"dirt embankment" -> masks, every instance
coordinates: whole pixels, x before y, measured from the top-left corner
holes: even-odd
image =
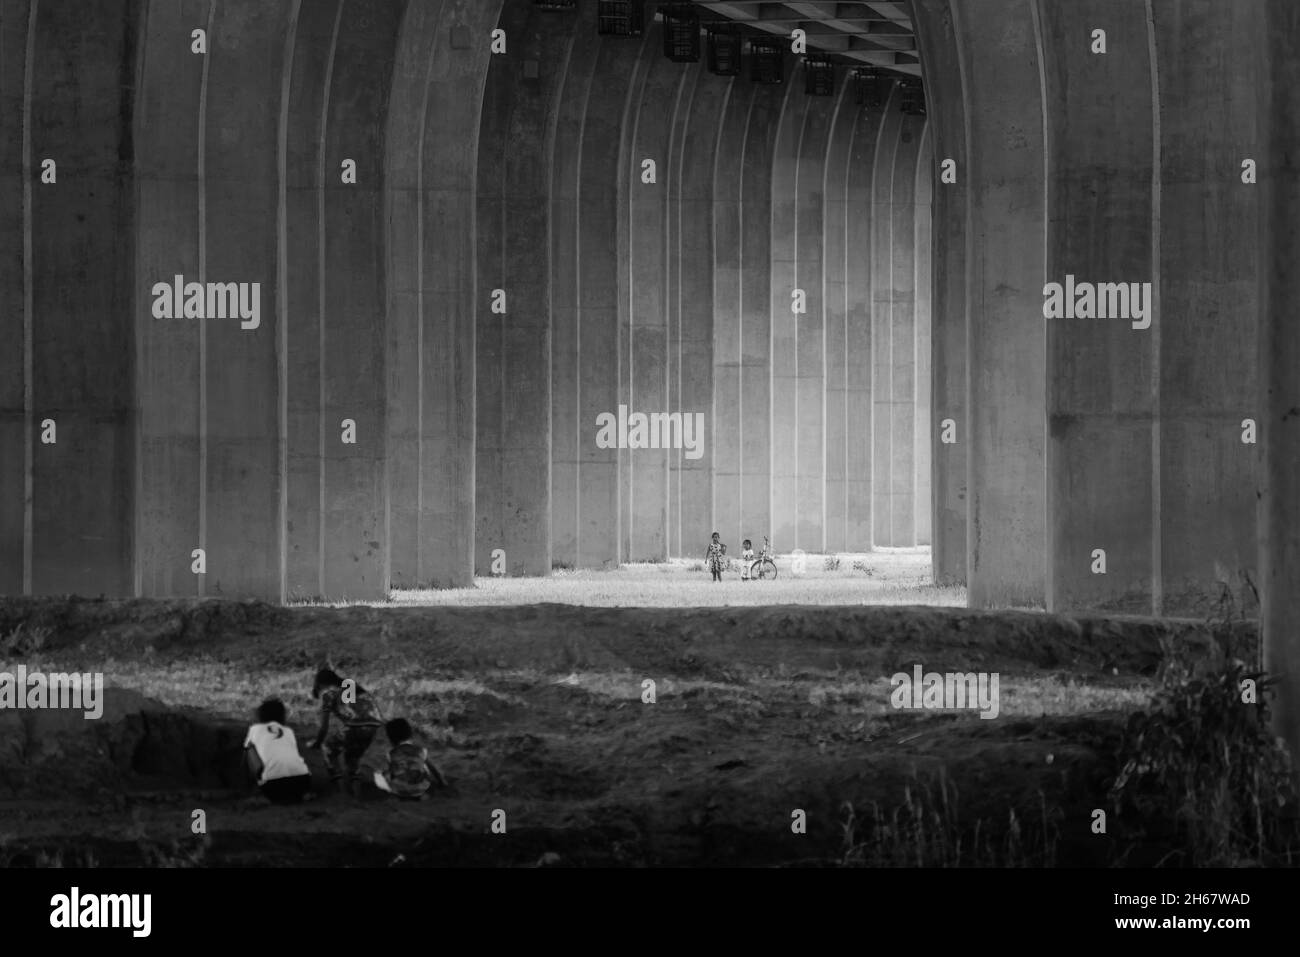
[[[483,688],[457,704],[450,743],[439,756],[455,789],[415,806],[330,795],[301,808],[250,807],[239,789],[243,721],[148,700],[129,689],[109,689],[102,720],[56,711],[0,711],[0,863],[78,862],[88,853],[100,864],[442,865],[620,864],[825,864],[872,835],[874,861],[913,863],[919,850],[901,839],[914,812],[952,817],[921,831],[983,840],[1010,863],[1106,864],[1108,847],[1087,831],[1088,814],[1103,801],[1124,712],[983,721],[972,715],[864,711],[836,703],[834,688],[860,686],[919,663],[928,670],[1047,674],[1103,684],[1153,675],[1164,649],[1179,645],[1203,654],[1212,646],[1209,631],[1196,622],[913,607],[817,607],[626,609],[552,605],[461,608],[283,608],[254,602],[7,600],[0,602],[0,638],[19,632],[40,645],[19,657],[49,656],[65,667],[111,659],[159,664],[201,657],[240,671],[314,669],[324,657],[371,674],[393,665],[415,665]],[[565,681],[565,676],[610,673],[676,680],[682,689],[651,706]],[[196,806],[207,811],[209,835],[195,839],[189,825]],[[1237,656],[1252,654],[1253,625],[1239,625]],[[509,814],[508,837],[489,830],[496,810]],[[923,848],[930,863],[962,851],[939,845]],[[1053,832],[1052,850],[1028,848],[1034,833]],[[796,810],[807,815],[807,831],[796,834],[790,824]],[[312,772],[325,783],[318,753],[311,752]]]

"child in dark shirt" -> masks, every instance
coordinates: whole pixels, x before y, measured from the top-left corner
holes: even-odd
[[[375,772],[375,783],[380,789],[406,799],[420,799],[434,784],[445,788],[448,784],[441,772],[431,760],[427,749],[415,741],[412,727],[405,719],[397,718],[385,724],[385,732],[392,746],[388,758],[388,766],[385,772]]]
[[[340,782],[346,774],[349,790],[357,790],[360,784],[359,765],[383,722],[379,707],[372,694],[352,679],[344,679],[327,667],[317,672],[311,696],[320,700],[320,726],[316,738],[308,747],[318,749],[324,744],[332,782]]]

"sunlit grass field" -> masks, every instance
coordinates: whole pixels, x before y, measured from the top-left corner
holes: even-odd
[[[733,556],[722,582],[713,582],[702,559],[676,559],[654,564],[628,564],[611,571],[559,570],[544,578],[478,578],[473,588],[438,590],[399,590],[392,593],[392,602],[403,604],[436,605],[516,605],[548,602],[602,607],[691,607],[781,605],[904,605],[965,606],[966,594],[963,587],[936,587],[932,580],[929,548],[913,549],[881,549],[869,553],[811,554],[802,557],[802,570],[796,570],[796,559],[787,554],[777,556],[778,576],[777,580],[742,581],[739,558]]]

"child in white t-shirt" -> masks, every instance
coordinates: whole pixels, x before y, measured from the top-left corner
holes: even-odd
[[[283,703],[277,699],[267,699],[257,709],[257,722],[249,728],[244,745],[247,765],[262,794],[275,804],[299,803],[303,800],[310,788],[311,776],[307,765],[299,753],[294,732],[285,724],[286,712]]]
[[[751,540],[745,539],[743,542],[741,559],[742,557],[741,570],[742,580],[748,581],[750,578],[750,569],[754,559],[754,553]]]

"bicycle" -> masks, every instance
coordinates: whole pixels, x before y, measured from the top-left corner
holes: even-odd
[[[772,557],[769,538],[765,535],[763,549],[750,566],[750,579],[769,580],[777,579],[777,567]]]

